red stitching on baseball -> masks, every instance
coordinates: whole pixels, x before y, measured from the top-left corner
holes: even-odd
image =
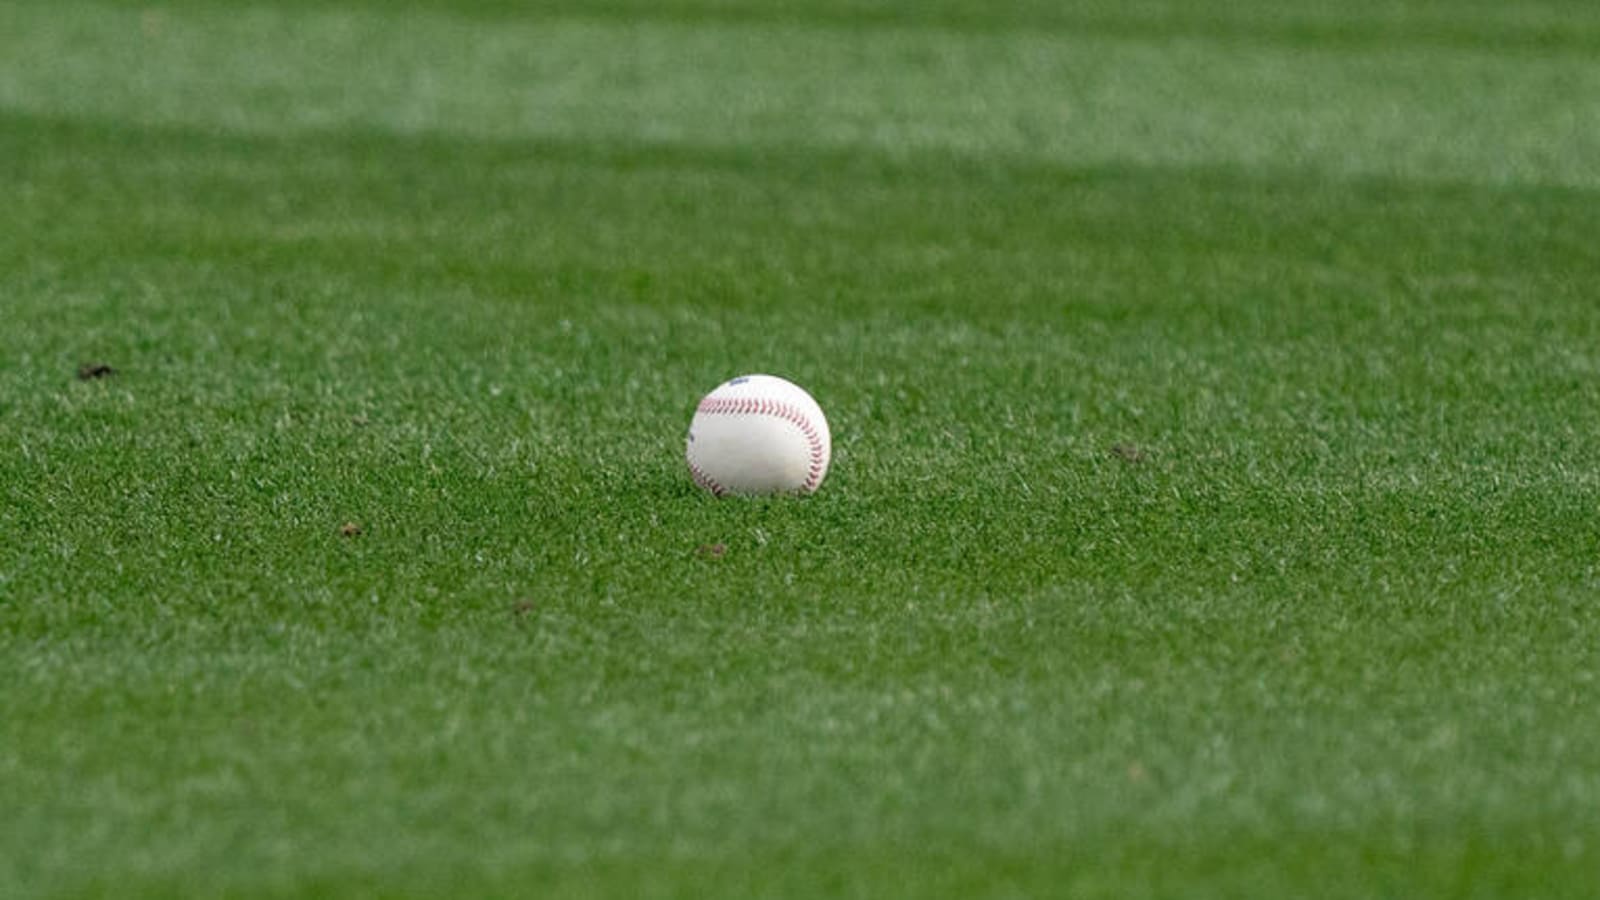
[[[693,479],[697,485],[709,491],[716,497],[722,497],[726,493],[726,489],[702,470],[692,461],[692,460],[687,462]]]
[[[796,425],[807,440],[810,457],[809,473],[800,490],[808,493],[814,491],[819,484],[823,466],[824,449],[816,427],[804,413],[789,404],[765,398],[721,398],[707,397],[701,401],[697,408],[697,412],[710,415],[726,415],[749,414],[772,415]],[[713,492],[720,496],[720,492],[714,487]],[[714,485],[714,481],[706,479],[708,483]],[[691,465],[692,473],[696,469]]]

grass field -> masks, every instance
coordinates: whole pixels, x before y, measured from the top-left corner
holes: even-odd
[[[1600,880],[1600,10],[1590,1],[992,2],[985,0],[615,0],[591,3],[21,2],[0,4],[0,894],[9,897],[595,896],[1588,897]],[[811,389],[833,422],[835,465],[820,494],[803,500],[718,502],[693,490],[682,462],[682,435],[699,394],[746,370],[784,374]],[[117,372],[80,382],[82,362]]]

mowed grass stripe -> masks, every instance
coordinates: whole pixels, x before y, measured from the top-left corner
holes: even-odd
[[[464,176],[428,177],[436,160],[462,161],[469,148],[391,142],[389,177],[361,180],[375,145],[363,138],[346,149],[211,139],[192,173],[266,148],[287,158],[325,157],[306,185],[287,178],[265,207],[242,205],[253,179],[145,180],[146,163],[131,162],[128,181],[177,206],[168,219],[200,226],[167,234],[147,221],[105,243],[139,249],[110,263],[118,290],[77,312],[91,321],[108,305],[145,325],[112,354],[140,353],[173,379],[169,386],[133,370],[121,381],[224,418],[227,428],[209,437],[197,428],[152,437],[149,453],[217,440],[235,457],[260,462],[271,445],[307,452],[316,444],[391,458],[448,454],[449,470],[535,484],[507,490],[508,515],[530,515],[551,502],[535,476],[554,465],[609,495],[637,490],[640,475],[605,484],[640,459],[657,488],[683,489],[671,445],[681,428],[668,373],[690,382],[705,364],[685,348],[725,356],[720,368],[787,353],[817,368],[869,332],[882,352],[824,380],[859,424],[841,440],[895,494],[962,473],[955,498],[1026,498],[1043,518],[1004,527],[978,549],[1021,537],[1085,540],[1103,504],[1054,512],[1061,499],[1119,477],[1106,448],[1139,436],[1155,461],[1127,484],[1163,500],[1138,518],[1205,513],[1231,501],[1241,524],[1266,507],[1316,520],[1392,495],[1394,519],[1352,550],[1376,553],[1417,520],[1418,492],[1467,490],[1504,508],[1503,520],[1545,527],[1517,514],[1519,491],[1571,498],[1571,517],[1555,544],[1588,540],[1582,503],[1594,482],[1570,454],[1587,443],[1581,421],[1545,431],[1536,422],[1581,400],[1586,350],[1527,332],[1524,296],[1549,328],[1588,328],[1587,308],[1560,302],[1543,270],[1566,262],[1559,221],[1533,278],[1466,276],[1371,275],[1360,264],[1379,253],[1328,238],[1369,210],[1343,183],[1240,190],[1243,178],[1183,179],[1166,173],[1053,176],[1062,190],[1004,245],[982,234],[999,226],[981,216],[1009,184],[1018,210],[1047,172],[989,173],[980,191],[961,192],[959,176],[881,176],[890,188],[832,210],[815,184],[779,201],[752,164],[712,155],[681,185],[685,154],[622,153],[615,199],[596,195],[543,232],[517,227],[522,210],[560,209],[574,179],[597,173],[593,162],[547,166],[537,147],[491,147],[473,183],[507,202],[449,212],[448,196]],[[940,266],[879,265],[855,288],[891,302],[867,311],[835,283],[843,261],[800,273],[781,256],[761,269],[744,265],[745,290],[719,236],[771,249],[786,226],[785,209],[846,224],[833,257],[863,260],[876,233],[890,235],[877,260],[919,259],[917,240],[952,257]],[[716,208],[755,210],[703,239],[640,252],[630,230],[611,237],[612,261],[547,269],[551,239],[593,249],[581,221],[604,202],[687,209],[686,222],[708,222],[689,201],[708,190],[724,192]],[[390,232],[334,244],[244,223],[279,218],[299,230],[347,227],[356,202],[427,209]],[[1318,249],[1290,231],[1207,232],[1201,222],[1259,218],[1273,204],[1323,245],[1306,260],[1274,256],[1275,245]],[[1478,220],[1457,189],[1418,189],[1410,217],[1471,233]],[[95,436],[139,408],[129,393],[72,436],[39,428],[23,458],[48,465],[51,443]],[[142,289],[133,263],[173,278],[175,248],[216,260],[174,296]],[[61,388],[58,371],[29,369],[40,412],[94,402],[94,387]],[[327,482],[381,494],[384,465],[344,462]],[[364,278],[381,286],[379,303],[416,321],[398,328],[344,294]],[[1014,280],[1018,248],[1033,244],[1033,277],[1064,286],[1058,295]],[[350,423],[387,398],[407,413],[375,431]],[[1104,237],[1132,221],[1171,246],[1131,237],[1138,260]],[[1150,480],[1177,467],[1210,476],[1197,494]],[[1118,286],[1137,273],[1149,286],[1114,297],[1077,296],[1076,285]],[[224,209],[238,222],[236,243],[212,247],[212,217]],[[290,522],[316,543],[325,535],[303,496]],[[890,312],[897,287],[922,316],[908,329]],[[148,160],[170,167],[176,136],[157,132]],[[1469,334],[1500,333],[1504,354],[1485,360]],[[1557,214],[1582,216],[1593,207],[1547,191]],[[206,373],[237,369],[266,380],[246,388]],[[1261,304],[1285,293],[1300,301],[1292,318]],[[1317,351],[1352,335],[1370,344],[1358,353]],[[1413,334],[1439,337],[1429,355],[1407,357]],[[1512,473],[1492,463],[1506,452],[1529,463]],[[55,333],[60,353],[83,336],[70,328]],[[819,163],[799,158],[788,172],[796,182]],[[281,371],[286,361],[314,376],[302,385]],[[1517,410],[1510,398],[1536,393],[1543,405]],[[165,344],[199,348],[184,360],[159,350]],[[139,133],[116,132],[109,143],[137,147]],[[213,296],[219,303],[196,317],[194,298]],[[1241,352],[1257,364],[1241,373],[1228,365]],[[1159,197],[1171,214],[1152,218],[1147,203]],[[955,317],[962,296],[987,300]],[[1391,211],[1394,187],[1372,187]],[[1112,541],[1117,553],[1138,557],[1137,545]],[[62,154],[35,152],[45,172]],[[1478,546],[1500,530],[1462,535]],[[1505,267],[1536,260],[1507,252]],[[482,443],[460,439],[490,425]],[[929,364],[956,353],[955,369]],[[68,183],[44,195],[77,196]],[[1123,212],[1147,197],[1142,217]],[[577,495],[556,508],[598,501]],[[1505,209],[1498,191],[1482,206]],[[1488,256],[1458,262],[1493,268]],[[836,177],[853,184],[852,162]]]
[[[359,5],[325,8],[159,6],[144,15],[127,8],[77,3],[12,5],[0,17],[0,106],[16,111],[268,133],[363,127],[408,134],[545,138],[791,148],[869,148],[885,152],[954,151],[976,157],[1068,163],[1238,166],[1401,177],[1594,187],[1600,182],[1600,128],[1587,100],[1600,93],[1600,66],[1589,53],[1505,54],[1496,47],[1242,45],[1174,32],[1134,38],[1075,31],[982,33],[908,27],[860,30],[824,18],[817,24],[475,18],[426,7],[402,15]]]
[[[1244,44],[1258,43],[1322,47],[1462,47],[1500,52],[1583,53],[1600,44],[1600,15],[1583,0],[1540,0],[1510,5],[1489,0],[1365,0],[1336,6],[1254,0],[1224,4],[1192,4],[1158,0],[1136,0],[1115,4],[1045,0],[1014,0],[1001,4],[977,0],[817,0],[801,5],[744,0],[472,0],[343,0],[339,7],[409,13],[439,12],[502,23],[556,20],[615,20],[627,23],[829,25],[853,29],[896,28],[938,29],[969,35],[990,32],[1044,32],[1151,40],[1198,38]],[[170,0],[161,7],[192,11],[228,6],[228,0]],[[274,7],[327,10],[328,4],[280,0]],[[131,0],[103,0],[104,5],[120,5],[143,11],[151,7]]]

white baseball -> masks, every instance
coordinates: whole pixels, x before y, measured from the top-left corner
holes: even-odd
[[[702,398],[691,421],[686,444],[687,465],[696,484],[718,496],[729,494],[750,495],[815,492],[826,474],[831,456],[831,439],[828,424],[820,407],[806,391],[783,378],[756,374],[732,379]]]

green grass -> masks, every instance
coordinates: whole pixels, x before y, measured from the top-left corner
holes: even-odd
[[[413,3],[72,3],[0,6],[0,895],[11,897],[595,896],[1588,897],[1600,871],[1600,252],[1600,7],[1572,2],[1161,3],[803,2]],[[802,500],[717,502],[692,490],[680,453],[698,395],[745,370],[783,373],[814,392],[834,426],[835,466],[819,495]],[[80,383],[76,366],[103,360],[116,375]]]

